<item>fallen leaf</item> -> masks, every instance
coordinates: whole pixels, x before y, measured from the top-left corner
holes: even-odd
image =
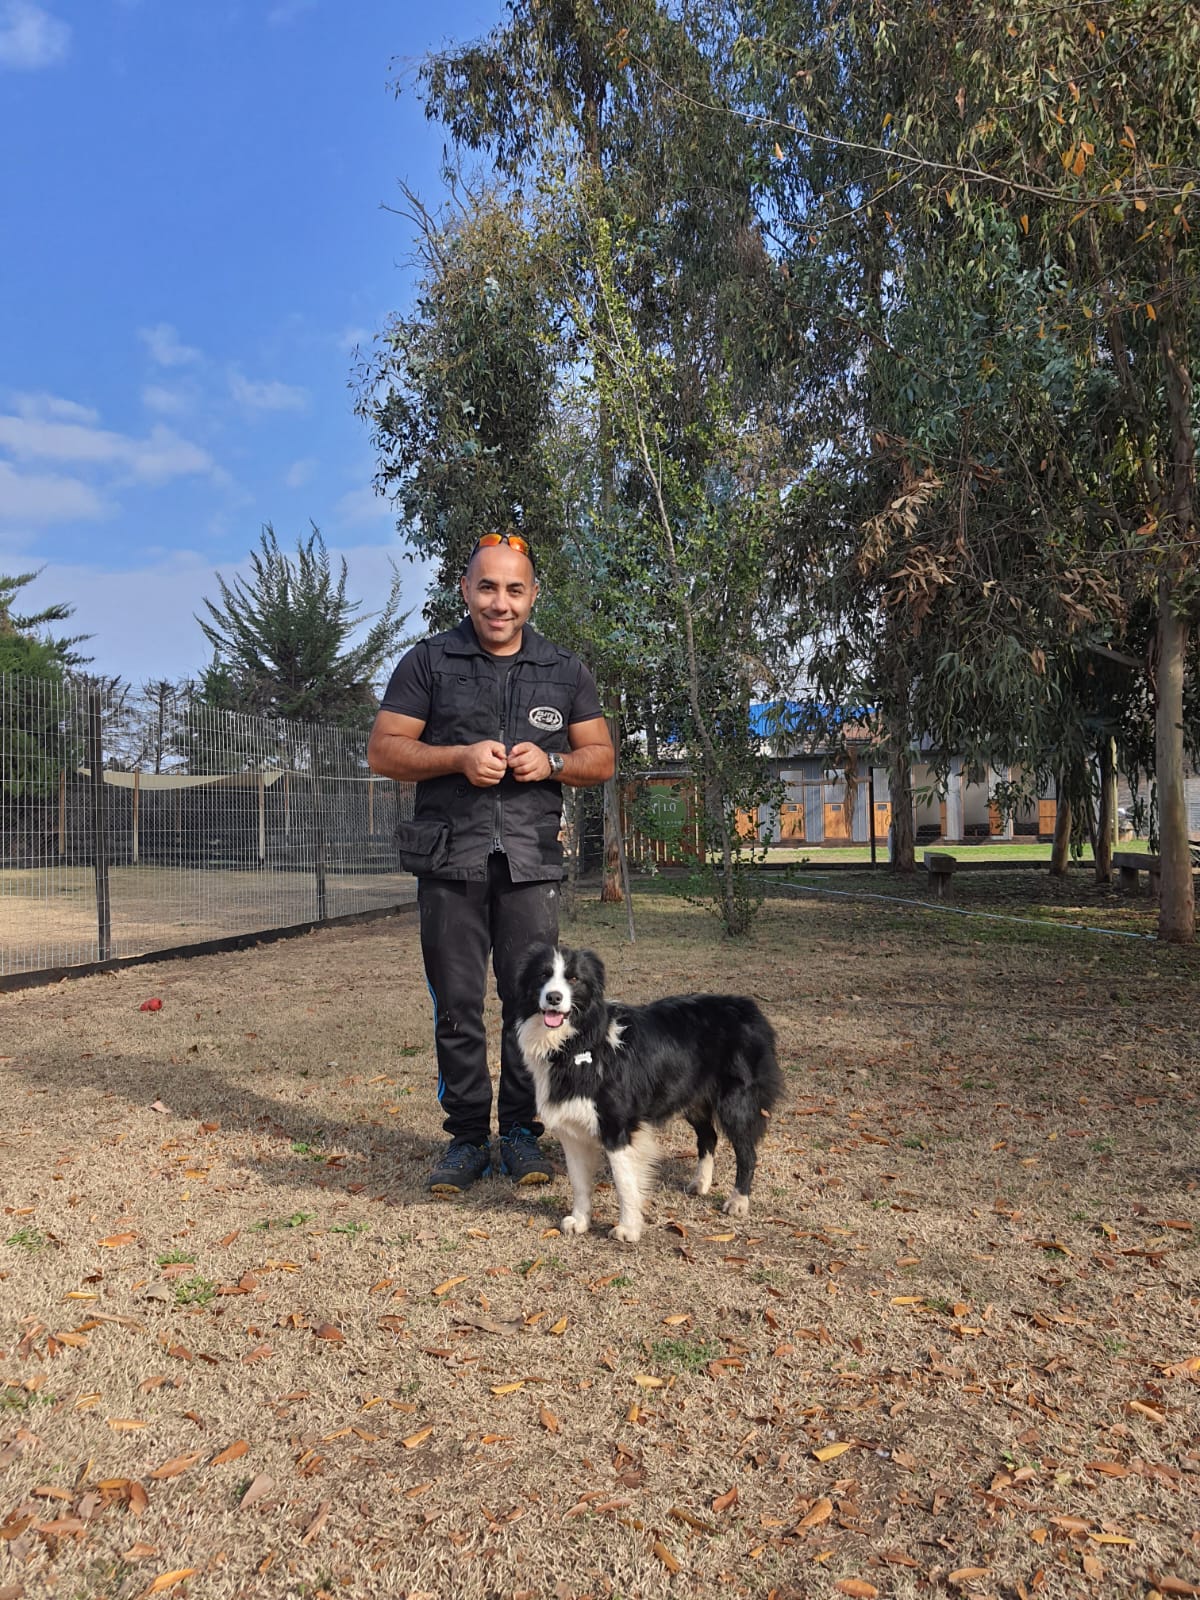
[[[879,1592],[875,1586],[866,1580],[857,1578],[850,1578],[836,1581],[833,1587],[836,1592],[847,1596],[856,1597],[856,1600],[875,1600]]]
[[[134,1542],[130,1549],[123,1554],[122,1559],[128,1562],[146,1559],[158,1553],[157,1547],[140,1540]]]
[[[832,1501],[825,1496],[816,1501],[809,1511],[798,1523],[799,1528],[808,1528],[819,1524],[825,1521],[832,1515],[833,1507]]]
[[[267,1474],[257,1474],[246,1489],[239,1502],[239,1508],[245,1509],[267,1498],[275,1489],[275,1481]]]
[[[722,1512],[735,1504],[738,1498],[738,1489],[736,1485],[725,1493],[713,1499],[710,1506],[715,1513]]]
[[[558,1417],[543,1404],[539,1409],[539,1419],[543,1428],[550,1432],[557,1433],[560,1426]]]
[[[814,1449],[812,1453],[815,1459],[823,1463],[833,1460],[852,1448],[850,1442],[838,1442]]]
[[[319,1535],[327,1522],[332,1505],[331,1500],[320,1503],[312,1521],[309,1525],[301,1539],[301,1544],[306,1546],[312,1543]]]
[[[524,1387],[525,1380],[523,1379],[503,1384],[491,1386],[491,1392],[497,1396],[510,1394],[518,1391]]]
[[[172,1458],[156,1469],[148,1473],[148,1477],[155,1481],[163,1481],[179,1475],[194,1466],[200,1459],[203,1453],[199,1451],[194,1453]]]
[[[107,1425],[115,1431],[139,1431],[145,1429],[146,1423],[140,1420],[132,1419],[106,1418]]]
[[[162,1593],[195,1574],[198,1569],[190,1568],[176,1569],[159,1575],[144,1593],[148,1595]]]
[[[947,1581],[953,1584],[964,1584],[985,1577],[990,1569],[986,1567],[973,1566],[960,1568],[950,1572]]]
[[[652,1546],[653,1552],[660,1560],[670,1573],[675,1574],[681,1571],[681,1564],[662,1541],[656,1539]]]
[[[99,1245],[108,1248],[117,1248],[134,1242],[138,1236],[136,1232],[129,1231],[109,1236],[98,1241]]]
[[[161,998],[155,997],[147,999],[140,1004],[139,1011],[144,1012],[152,1012],[161,1011],[163,1004]]]
[[[642,1374],[635,1375],[634,1382],[640,1387],[647,1389],[656,1389],[661,1388],[665,1385],[665,1380],[659,1377]]]
[[[220,1466],[238,1459],[245,1455],[248,1449],[247,1440],[241,1439],[232,1443],[216,1455],[209,1463],[210,1467]]]
[[[414,1449],[431,1436],[434,1427],[430,1425],[401,1441],[403,1447],[409,1450]]]
[[[313,1328],[313,1337],[332,1343],[345,1343],[345,1334],[335,1325],[328,1322],[322,1322]]]
[[[436,1297],[442,1297],[455,1287],[467,1281],[467,1274],[446,1279],[432,1290],[432,1294]]]

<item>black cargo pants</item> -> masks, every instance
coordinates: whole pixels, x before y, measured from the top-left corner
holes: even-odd
[[[520,1020],[515,980],[531,945],[558,942],[559,881],[512,883],[506,854],[492,853],[484,880],[464,881],[421,877],[418,892],[421,942],[425,971],[433,999],[439,1101],[445,1114],[444,1127],[451,1136],[481,1144],[490,1136],[492,1093],[483,1016],[489,951],[501,1001],[503,1028],[498,1106],[498,1132],[525,1127],[540,1135],[533,1084],[521,1057],[514,1031]]]

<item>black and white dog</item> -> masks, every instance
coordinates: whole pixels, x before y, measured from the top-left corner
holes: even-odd
[[[732,1144],[736,1157],[735,1189],[723,1209],[734,1217],[746,1217],[758,1150],[770,1111],[783,1089],[772,1027],[755,1002],[747,997],[702,994],[660,999],[640,1007],[606,1000],[604,963],[592,951],[538,947],[528,955],[521,976],[521,1016],[516,1035],[535,1084],[539,1118],[563,1146],[572,1194],[572,1210],[559,1224],[565,1234],[582,1234],[590,1227],[592,1187],[601,1152],[607,1154],[619,1203],[619,1220],[611,1236],[633,1244],[643,1235],[643,1200],[657,1155],[653,1130],[678,1114],[690,1122],[697,1136],[698,1164],[688,1192],[705,1195],[711,1187],[718,1126]]]

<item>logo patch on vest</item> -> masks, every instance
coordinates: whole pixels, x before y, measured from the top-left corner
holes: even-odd
[[[528,719],[534,726],[543,731],[552,732],[560,730],[564,725],[564,718],[562,712],[555,707],[547,706],[538,706],[530,709]]]

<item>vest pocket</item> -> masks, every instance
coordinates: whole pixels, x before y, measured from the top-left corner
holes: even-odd
[[[395,826],[394,839],[402,869],[417,874],[431,874],[443,869],[449,861],[450,849],[450,826],[448,821],[440,819],[399,821]]]

